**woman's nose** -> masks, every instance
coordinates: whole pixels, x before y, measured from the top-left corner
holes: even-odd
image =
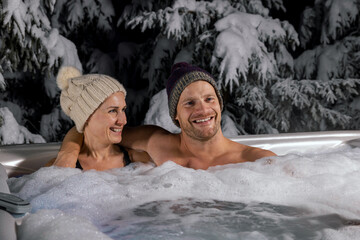
[[[127,122],[127,120],[125,112],[120,112],[122,113],[118,114],[117,121],[119,124],[125,125]]]

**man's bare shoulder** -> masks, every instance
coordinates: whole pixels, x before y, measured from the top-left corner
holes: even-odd
[[[266,157],[277,156],[274,152],[264,149],[256,147],[254,147],[246,145],[240,143],[234,142],[233,147],[234,148],[236,148],[236,150],[241,156],[241,158],[247,161],[254,161],[261,158]]]
[[[243,155],[246,159],[249,159],[249,161],[254,161],[258,159],[260,159],[266,157],[277,156],[276,154],[271,151],[255,147],[247,146],[247,147],[244,152]]]

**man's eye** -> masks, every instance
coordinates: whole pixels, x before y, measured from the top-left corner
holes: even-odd
[[[113,110],[109,110],[109,113],[117,113],[117,110],[115,109],[111,109]]]
[[[126,107],[125,106],[122,110],[122,112],[125,112],[126,111]]]
[[[209,101],[208,102],[214,101],[214,97],[209,97],[205,99],[207,100],[205,101]]]
[[[185,103],[185,105],[190,106],[194,105],[194,102],[193,101],[189,101]]]

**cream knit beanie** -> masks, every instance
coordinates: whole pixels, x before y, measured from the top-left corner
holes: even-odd
[[[115,79],[106,75],[96,74],[92,74],[82,75],[80,71],[74,67],[68,66],[64,66],[59,70],[56,81],[58,86],[61,90],[60,103],[62,109],[74,122],[79,133],[83,132],[85,123],[87,120],[100,105],[112,94],[121,91],[126,97],[126,91],[121,83]]]

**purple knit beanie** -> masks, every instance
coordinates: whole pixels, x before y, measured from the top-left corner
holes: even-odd
[[[184,62],[180,62],[173,65],[170,76],[168,79],[166,88],[168,97],[169,114],[173,121],[176,126],[180,127],[176,119],[175,121],[177,105],[181,94],[184,89],[190,84],[194,82],[199,80],[206,81],[213,86],[218,98],[220,105],[222,111],[223,107],[223,101],[220,93],[216,85],[214,78],[206,71],[198,67],[189,64]]]

